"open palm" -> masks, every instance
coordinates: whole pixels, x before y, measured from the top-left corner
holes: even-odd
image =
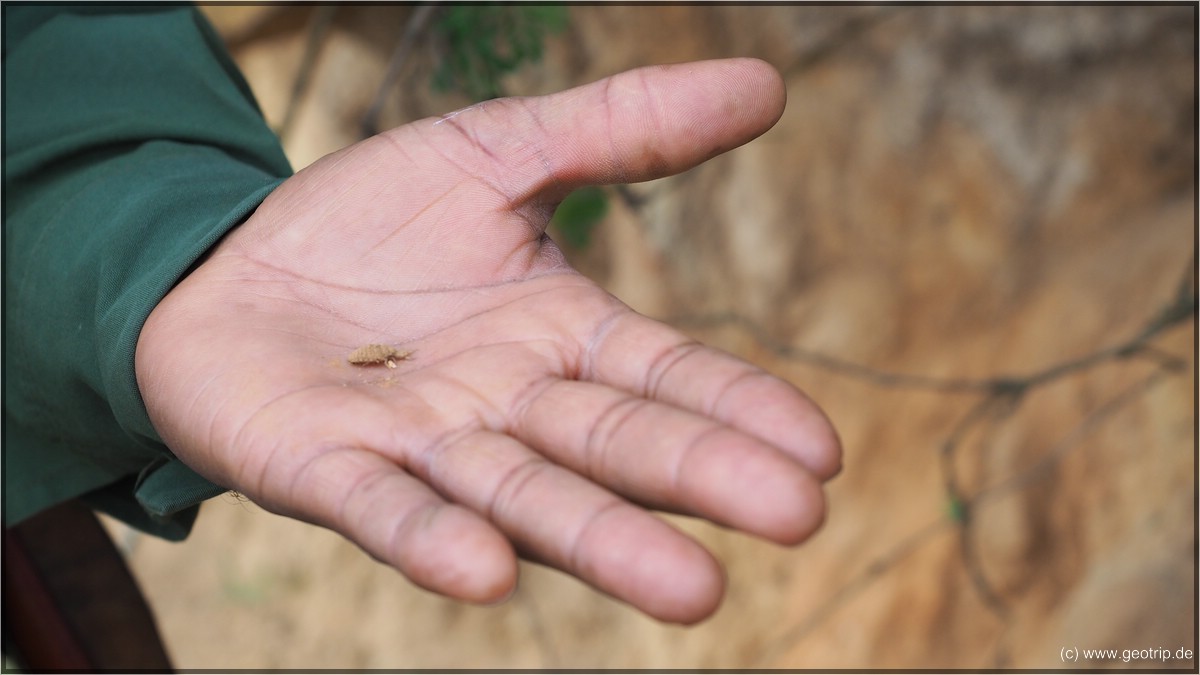
[[[711,349],[636,313],[571,269],[543,231],[558,199],[580,185],[639,181],[676,173],[756,137],[776,122],[785,98],[777,73],[759,61],[733,60],[637,70],[550,97],[498,100],[390,131],[328,156],[285,182],[157,306],[140,335],[136,363],[139,384],[155,427],[178,457],[214,482],[236,489],[273,511],[332,528],[427,589],[477,603],[501,600],[516,586],[516,555],[560,568],[664,621],[693,622],[713,613],[724,589],[721,568],[700,545],[641,507],[695,515],[778,542],[797,544],[813,532],[824,516],[821,482],[836,473],[840,459],[836,438],[821,412],[795,388],[727,354]],[[366,344],[385,344],[412,353],[395,364],[351,365],[346,356]]]

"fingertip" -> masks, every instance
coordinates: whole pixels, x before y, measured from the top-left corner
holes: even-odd
[[[673,558],[665,558],[658,569],[647,577],[659,577],[657,594],[648,594],[640,608],[649,615],[663,622],[684,625],[693,625],[701,622],[712,616],[719,608],[723,600],[727,580],[724,568],[705,548],[692,540],[686,538],[681,544]]]
[[[773,468],[763,464],[756,478],[750,479],[752,474],[744,474],[740,488],[741,498],[726,511],[726,524],[772,542],[787,546],[796,545],[808,539],[823,525],[826,514],[826,503],[822,485],[817,478],[806,470],[796,467],[781,457]]]
[[[791,454],[742,433],[727,429],[706,434],[702,443],[693,444],[683,463],[677,484],[679,500],[687,510],[721,524],[776,543],[793,545],[811,536],[824,523],[825,503],[822,482],[806,465]]]
[[[771,64],[757,58],[731,58],[680,65],[689,71],[686,77],[671,77],[672,66],[664,67],[663,92],[670,92],[665,83],[675,81],[672,107],[681,120],[693,119],[703,131],[690,140],[703,145],[700,138],[712,144],[706,154],[688,159],[689,163],[704,161],[754,140],[774,126],[782,116],[786,103],[786,88],[781,75]]]
[[[843,456],[841,439],[834,425],[825,412],[806,396],[801,393],[808,405],[805,413],[799,420],[801,430],[796,434],[794,442],[788,443],[789,453],[794,456],[821,482],[826,482],[840,474],[843,468]]]
[[[715,410],[717,418],[779,449],[807,469],[814,477],[823,482],[829,480],[841,472],[842,464],[841,442],[836,429],[827,415],[810,397],[786,381],[759,371],[759,377],[743,378],[739,387],[727,389],[720,404]]]
[[[812,434],[807,445],[808,465],[816,477],[822,481],[829,481],[841,473],[844,467],[843,462],[843,451],[840,437],[836,429],[825,415],[821,413],[822,423],[817,425]]]
[[[631,605],[654,619],[667,623],[689,625],[703,621],[717,610],[723,598],[726,580],[722,566],[701,544],[664,521],[633,508],[613,509],[607,518],[595,525],[578,556],[579,563],[570,571],[602,591]]]
[[[787,546],[797,545],[811,538],[824,524],[827,513],[827,503],[820,483],[813,477],[803,475],[796,478],[794,488],[788,492],[779,505],[777,518],[769,531],[763,530],[764,536],[777,543]]]
[[[729,60],[744,71],[743,79],[753,83],[756,94],[755,100],[760,106],[762,119],[766,128],[770,128],[781,118],[786,106],[787,95],[786,84],[780,72],[771,64],[758,58],[744,57]]]
[[[493,527],[465,508],[448,505],[441,508],[409,541],[397,567],[416,584],[428,590],[460,600],[483,605],[502,604],[515,593],[518,575],[517,559],[510,543]]]

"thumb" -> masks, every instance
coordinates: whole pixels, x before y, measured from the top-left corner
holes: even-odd
[[[781,78],[772,66],[760,60],[743,58],[640,68],[553,95],[538,97],[498,99],[464,109],[431,122],[433,135],[451,134],[468,143],[447,143],[460,166],[475,166],[495,188],[499,188],[515,206],[537,199],[552,199],[582,185],[639,182],[676,174],[758,137],[781,117],[787,95]]]

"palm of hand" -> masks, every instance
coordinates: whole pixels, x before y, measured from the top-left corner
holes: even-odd
[[[699,516],[788,544],[805,539],[822,520],[821,482],[837,470],[837,442],[820,412],[791,386],[638,315],[569,268],[543,232],[555,201],[569,188],[591,181],[639,180],[675,172],[755,136],[771,124],[782,100],[770,101],[774,75],[754,61],[698,65],[706,78],[687,79],[675,69],[639,71],[554,97],[493,102],[446,118],[401,127],[325,158],[287,181],[155,308],[138,344],[137,372],[147,407],[165,442],[191,467],[275,511],[331,527],[427,588],[469,601],[497,601],[512,590],[516,577],[514,552],[567,571],[663,620],[693,622],[714,612],[723,584],[719,566],[702,547],[633,503]],[[392,344],[413,354],[394,368],[352,366],[344,358],[368,342]],[[721,96],[741,93],[768,99],[756,109],[719,119]],[[674,98],[703,125],[665,120],[660,110]]]

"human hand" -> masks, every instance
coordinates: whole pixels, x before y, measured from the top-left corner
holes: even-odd
[[[779,76],[762,61],[732,60],[640,69],[553,96],[490,101],[444,117],[401,126],[326,157],[283,183],[246,222],[228,235],[152,312],[138,340],[135,372],[152,421],[171,451],[206,478],[242,493],[267,509],[334,529],[426,589],[471,602],[494,602],[507,596],[516,584],[516,555],[559,568],[663,621],[693,623],[715,612],[725,585],[721,567],[702,546],[641,507],[694,515],[786,545],[804,541],[824,519],[822,482],[836,473],[841,459],[836,435],[819,409],[790,384],[636,313],[570,268],[544,231],[557,201],[579,185],[642,181],[677,173],[760,135],[778,119],[786,97]],[[394,345],[413,354],[393,367],[347,364],[350,351],[369,343]]]

